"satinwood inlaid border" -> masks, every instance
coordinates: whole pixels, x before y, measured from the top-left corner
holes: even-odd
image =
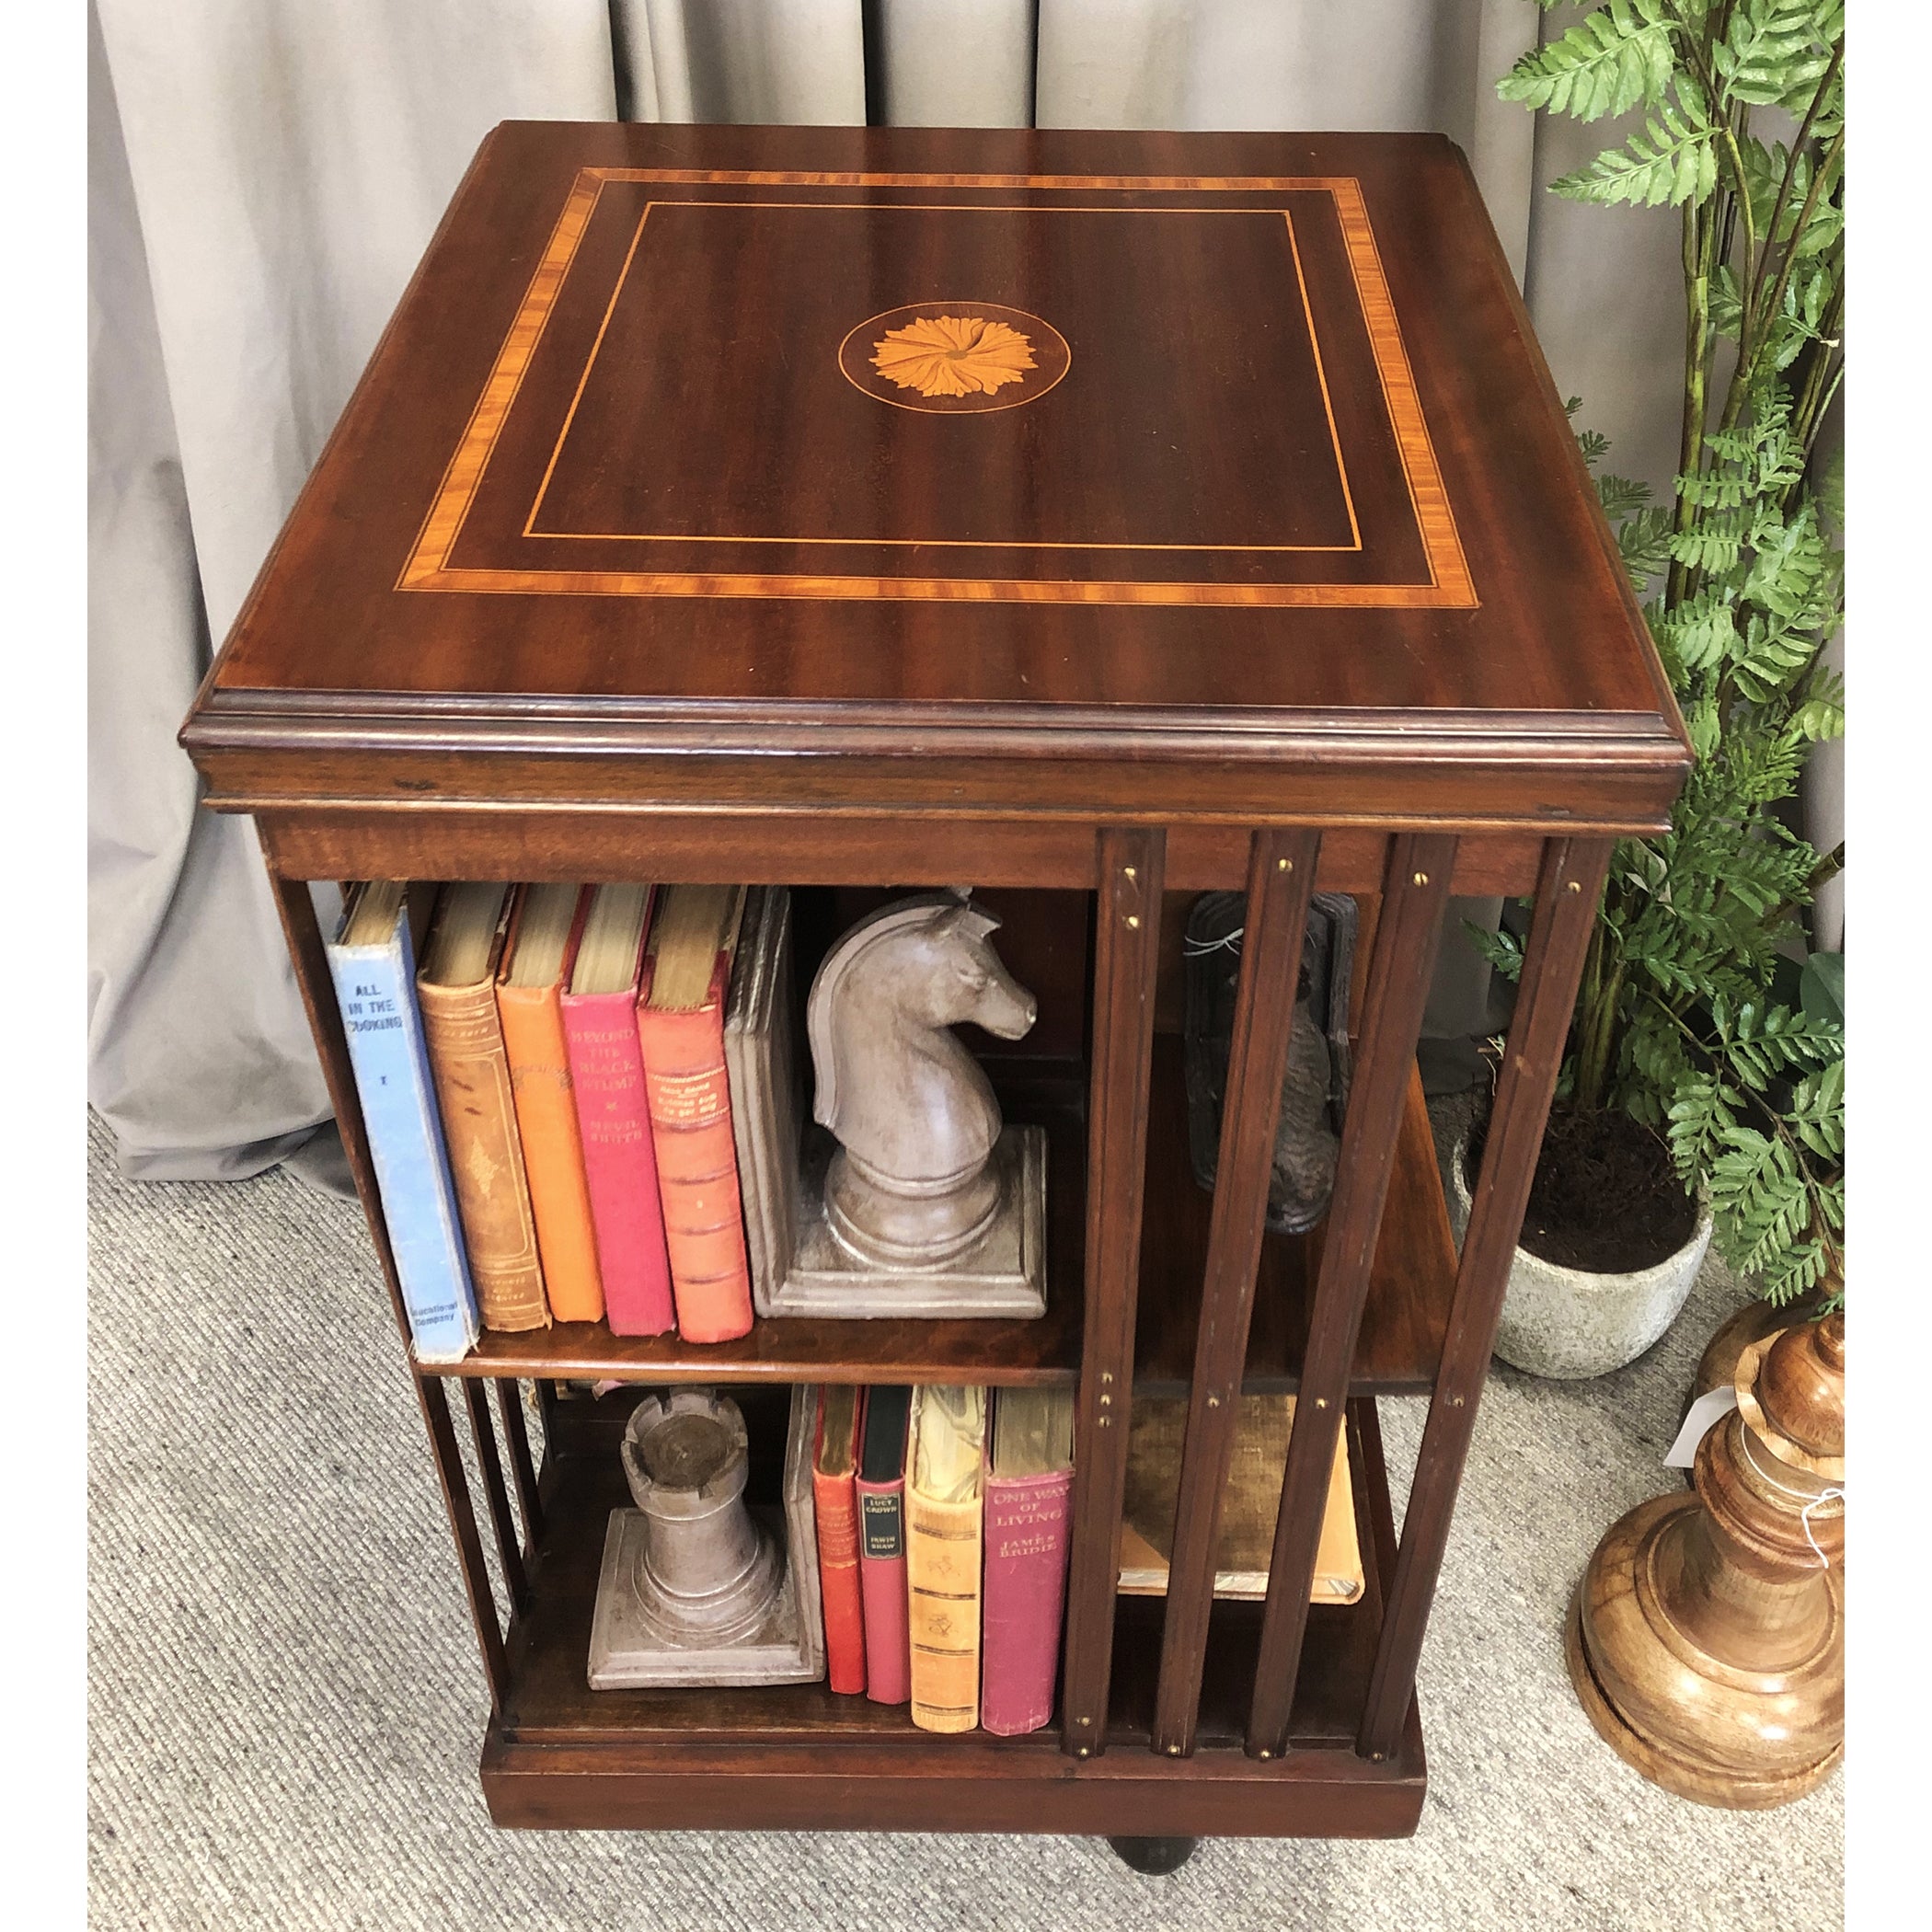
[[[399,590],[507,594],[561,594],[1330,607],[1475,607],[1478,604],[1359,183],[1354,178],[1046,176],[735,170],[586,168],[580,171],[450,462],[396,587]],[[1429,571],[1428,582],[1247,584],[1198,581],[1005,579],[755,572],[454,568],[448,559],[604,187],[613,183],[811,188],[1026,189],[1198,193],[1327,192],[1332,199]],[[1291,213],[1283,208],[1304,305],[1308,304]],[[1000,547],[1154,548],[1150,546],[1015,546]],[[1332,438],[1334,426],[1324,374],[1321,386]]]

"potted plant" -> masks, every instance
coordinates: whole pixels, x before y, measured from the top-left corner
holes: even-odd
[[[1685,719],[1698,760],[1667,834],[1617,845],[1581,983],[1570,1047],[1510,1288],[1498,1354],[1540,1374],[1589,1374],[1623,1364],[1655,1340],[1683,1304],[1709,1239],[1763,1298],[1779,1305],[1808,1295],[1835,1306],[1843,1282],[1843,1021],[1838,958],[1806,954],[1803,911],[1843,854],[1818,855],[1792,827],[1792,804],[1809,747],[1842,730],[1842,684],[1821,655],[1842,619],[1842,498],[1834,476],[1815,477],[1814,448],[1843,375],[1844,8],[1839,0],[1603,0],[1560,38],[1525,56],[1498,86],[1503,98],[1587,121],[1641,109],[1643,127],[1554,187],[1579,201],[1681,208],[1686,314],[1680,467],[1671,502],[1653,504],[1644,485],[1598,473],[1597,489]],[[1509,931],[1474,937],[1505,975],[1521,971],[1520,940]],[[1587,432],[1578,442],[1593,470],[1608,445]]]

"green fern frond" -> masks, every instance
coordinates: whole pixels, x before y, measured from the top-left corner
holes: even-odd
[[[1812,0],[1737,0],[1725,36],[1712,50],[1712,62],[1723,101],[1762,106],[1777,105],[1814,89],[1830,63],[1830,41],[1819,45],[1817,8]]]
[[[1608,204],[1678,206],[1707,198],[1715,188],[1717,168],[1712,125],[1698,113],[1679,111],[1661,102],[1648,118],[1643,131],[1631,135],[1622,147],[1602,152],[1593,162],[1552,183],[1552,192],[1570,199]],[[1680,103],[1689,109],[1684,88],[1679,87]]]
[[[1662,0],[1612,0],[1574,26],[1557,41],[1525,53],[1497,85],[1501,98],[1591,121],[1627,111],[1642,101],[1657,102],[1670,81],[1673,63],[1670,17]]]

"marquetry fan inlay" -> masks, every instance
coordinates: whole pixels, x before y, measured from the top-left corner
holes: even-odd
[[[903,328],[890,330],[874,347],[873,364],[880,374],[901,387],[916,390],[920,395],[959,397],[996,391],[1003,384],[1022,382],[1026,373],[1037,366],[1029,338],[1004,322],[982,317],[947,316],[918,318]]]

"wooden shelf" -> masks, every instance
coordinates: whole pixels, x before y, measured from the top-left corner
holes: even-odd
[[[1351,1403],[1351,1464],[1368,1589],[1360,1604],[1312,1610],[1293,1724],[1294,1752],[1270,1764],[1248,1758],[1240,1749],[1261,1605],[1216,1604],[1197,1754],[1182,1764],[1151,1762],[1144,1749],[1158,1664],[1161,1599],[1117,1598],[1113,1709],[1107,1754],[1081,1764],[1064,1754],[1057,1725],[1020,1738],[924,1732],[907,1711],[811,1685],[591,1692],[585,1680],[591,1625],[608,1513],[628,1503],[615,1447],[630,1403],[618,1394],[572,1405],[554,1421],[558,1450],[545,1462],[545,1524],[530,1567],[530,1600],[509,1633],[509,1694],[486,1742],[482,1777],[493,1820],[502,1825],[600,1827],[650,1823],[659,1828],[720,1818],[707,1779],[729,1776],[749,1746],[762,1753],[755,1792],[742,1787],[732,1818],[743,1826],[1022,1829],[1040,1785],[1092,1787],[1096,1822],[1067,1829],[1133,1830],[1142,1805],[1189,1830],[1399,1835],[1415,1828],[1425,1775],[1419,1723],[1412,1710],[1400,1754],[1376,1765],[1353,1754],[1353,1724],[1379,1628],[1382,1574],[1392,1558],[1393,1527],[1373,1403]],[[753,1489],[774,1486],[783,1409],[776,1388],[745,1397],[753,1445]],[[944,1814],[928,1815],[907,1803],[906,1781],[944,1783]]]
[[[644,1338],[615,1337],[605,1324],[555,1324],[549,1329],[513,1333],[488,1331],[460,1364],[418,1364],[419,1374],[465,1376],[644,1382],[957,1382],[995,1386],[1072,1382],[1078,1368],[1083,1305],[1085,1184],[1085,1131],[1071,1108],[1014,1109],[1016,1118],[1044,1124],[1049,1133],[1047,1313],[1032,1319],[894,1319],[760,1318],[747,1336],[728,1343],[693,1344],[673,1334]]]
[[[1419,1075],[1412,1076],[1355,1356],[1352,1387],[1359,1394],[1427,1394],[1439,1362],[1458,1265]],[[1136,1332],[1135,1387],[1156,1395],[1186,1395],[1191,1377],[1213,1197],[1195,1181],[1189,1150],[1180,1040],[1159,1034],[1155,1041]],[[1295,1388],[1325,1230],[1319,1225],[1306,1235],[1265,1236],[1248,1340],[1243,1386],[1264,1393]]]

